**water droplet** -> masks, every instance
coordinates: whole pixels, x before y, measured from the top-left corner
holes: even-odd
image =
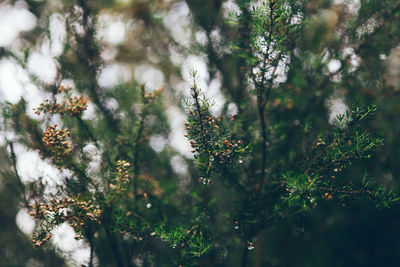
[[[147,203],[146,206],[148,209],[152,207],[152,204],[151,203]]]
[[[254,243],[249,241],[247,246],[248,250],[252,250],[256,247],[254,247]]]
[[[206,178],[205,177],[202,181],[203,184],[206,185],[211,184],[211,180]]]

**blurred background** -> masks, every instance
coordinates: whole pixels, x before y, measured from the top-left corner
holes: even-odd
[[[27,117],[35,120],[44,119],[33,112],[46,97],[50,97],[55,84],[69,85],[78,91],[92,83],[102,90],[102,102],[109,111],[122,118],[127,115],[122,110],[135,108],[127,97],[132,84],[144,82],[151,91],[164,87],[162,117],[153,117],[155,129],[149,139],[149,155],[157,155],[166,173],[181,189],[182,194],[187,193],[193,171],[191,147],[183,136],[185,116],[182,99],[189,97],[189,90],[192,82],[188,71],[198,70],[198,85],[207,97],[215,101],[212,111],[214,116],[235,115],[251,93],[247,85],[248,77],[244,61],[231,47],[246,32],[241,27],[239,15],[243,14],[243,1],[201,0],[102,0],[94,1],[30,0],[22,1],[0,0],[0,101],[3,106],[24,102]],[[302,23],[302,30],[292,42],[290,62],[279,70],[283,90],[275,104],[282,106],[282,120],[289,121],[287,136],[295,135],[297,126],[311,120],[313,128],[323,129],[329,126],[335,116],[352,107],[355,103],[376,104],[379,109],[374,119],[369,121],[367,127],[372,134],[384,137],[384,145],[371,162],[357,162],[348,176],[367,171],[381,183],[398,190],[400,167],[400,34],[400,5],[398,0],[324,0],[297,1],[300,15],[294,23]],[[344,208],[336,203],[322,203],[308,216],[302,219],[303,232],[297,231],[289,224],[276,225],[266,230],[262,253],[255,250],[258,266],[397,266],[400,262],[400,209],[396,207],[386,211],[378,211],[366,200]],[[66,225],[55,230],[51,246],[38,249],[33,247],[30,240],[35,224],[24,207],[21,189],[38,180],[43,181],[50,193],[68,173],[54,167],[36,151],[27,147],[14,130],[1,125],[0,142],[0,266],[80,266],[88,263],[90,249],[84,241],[75,241],[72,229]],[[96,43],[99,54],[88,58],[89,53],[79,53],[89,48],[76,41],[84,31],[79,24],[80,19],[88,19],[95,27],[95,33],[90,38]],[[16,164],[20,179],[16,179],[8,142],[14,141]],[[82,119],[94,120],[98,111],[94,104],[90,104]],[[96,148],[87,146],[93,165],[87,167],[96,170]],[[228,266],[236,266],[236,255],[226,255]],[[90,10],[93,17],[74,16],[83,12],[82,6]],[[257,121],[252,116],[248,122]]]

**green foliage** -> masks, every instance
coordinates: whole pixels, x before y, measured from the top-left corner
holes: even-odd
[[[346,169],[351,167],[352,163],[361,159],[370,159],[374,153],[378,146],[382,145],[383,139],[371,137],[360,125],[364,120],[371,116],[376,110],[376,106],[366,106],[364,107],[357,107],[352,111],[346,111],[343,115],[339,115],[336,119],[335,123],[337,127],[332,134],[325,137],[320,137],[312,147],[311,151],[309,151],[305,162],[301,164],[298,171],[293,171],[282,174],[285,181],[288,194],[283,200],[287,205],[289,210],[293,210],[298,211],[302,210],[307,211],[316,206],[318,202],[324,199],[341,201],[343,206],[348,201],[362,197],[368,197],[376,202],[377,207],[388,207],[398,200],[391,190],[385,190],[384,187],[376,185],[364,172],[359,186],[354,184],[351,178],[346,177]],[[280,206],[277,206],[278,211]]]
[[[194,83],[191,89],[191,100],[186,102],[186,106],[189,114],[186,124],[187,136],[193,149],[192,152],[195,153],[195,158],[199,167],[202,169],[203,176],[199,178],[199,182],[210,185],[213,172],[219,172],[223,177],[227,168],[241,163],[241,155],[246,151],[249,146],[244,146],[243,141],[239,140],[234,140],[226,130],[222,128],[222,123],[217,120],[211,115],[209,110],[211,105],[210,101],[203,96],[202,100],[200,90],[196,84],[196,72],[193,72],[193,79]]]
[[[196,230],[190,229],[186,229],[181,226],[172,229],[166,230],[164,225],[161,225],[157,227],[156,226],[155,231],[156,235],[163,241],[168,243],[172,248],[186,250],[181,254],[190,254],[195,257],[199,257],[207,253],[211,249],[211,245],[206,243],[200,232]]]
[[[36,117],[27,111],[30,101],[22,99],[17,103],[2,103],[1,129],[7,136],[4,143],[9,151],[9,159],[1,166],[0,199],[11,198],[12,215],[4,215],[5,209],[0,206],[0,218],[13,217],[4,229],[16,229],[14,217],[20,207],[28,208],[37,225],[32,240],[38,251],[51,256],[43,265],[58,263],[50,241],[55,228],[67,223],[90,248],[89,266],[156,266],[368,266],[388,266],[398,259],[397,218],[399,197],[397,191],[400,154],[398,136],[400,129],[395,122],[399,111],[394,59],[383,62],[382,58],[390,57],[399,46],[399,25],[392,22],[398,20],[400,5],[395,1],[361,1],[359,9],[331,1],[270,0],[261,2],[237,0],[235,14],[225,15],[227,3],[220,1],[169,1],[75,1],[64,1],[56,8],[48,1],[25,1],[33,13],[45,22],[52,12],[65,15],[67,34],[63,54],[57,57],[57,76],[53,85],[47,85],[32,74],[30,78],[46,95],[44,102],[35,108]],[[43,177],[32,177],[34,181],[23,183],[19,154],[15,152],[15,144],[37,153],[41,160],[58,168],[57,185],[50,190]],[[100,40],[101,17],[125,18],[126,40],[116,45]],[[180,58],[189,58],[195,53],[207,63],[207,77],[200,77],[200,72],[191,71],[192,83],[186,98],[180,90],[182,72],[186,72]],[[135,71],[135,77],[107,87],[99,81],[102,71],[117,61]],[[193,159],[172,146],[176,133],[172,127],[177,108],[185,112],[185,136],[192,148]],[[8,48],[1,48],[0,55],[30,71],[29,60],[34,49],[32,44],[19,54]],[[164,89],[151,88],[139,82],[141,67],[163,72]],[[21,44],[40,43],[52,37],[47,24],[43,23],[34,31],[21,37]],[[199,88],[199,84],[211,85],[220,83],[226,102],[220,111],[215,111],[215,102],[207,88]],[[364,241],[363,219],[370,223],[375,237],[385,249],[376,250],[375,240]],[[178,31],[195,33],[185,42],[168,27],[176,24],[184,27]],[[0,265],[11,266],[30,265],[29,259],[13,264],[1,262],[10,253],[0,247]],[[186,12],[187,7],[191,11],[187,21],[180,25],[174,16]],[[73,88],[63,85],[65,81],[72,81]],[[353,234],[340,234],[342,227]],[[396,240],[396,244],[384,241],[389,237]],[[0,242],[4,230],[0,226]]]

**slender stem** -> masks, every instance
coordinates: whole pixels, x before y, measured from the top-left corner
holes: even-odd
[[[135,147],[134,160],[133,164],[135,173],[138,176],[140,167],[138,163],[139,155],[139,150],[140,142],[142,138],[144,127],[144,114],[142,113],[139,123],[139,127],[135,142]]]
[[[106,233],[108,240],[109,240],[111,249],[114,255],[114,257],[116,261],[118,267],[124,267],[121,256],[119,251],[118,244],[115,239],[111,232],[110,231],[106,226],[105,229]]]
[[[77,163],[71,161],[70,163],[65,166],[67,168],[71,170],[77,175],[78,175],[79,181],[80,189],[82,193],[86,191],[87,189],[87,185],[90,184],[94,186],[96,185],[93,182],[92,178],[89,177],[85,172],[85,170],[82,170],[80,166],[79,167]]]
[[[259,207],[259,202],[264,185],[267,154],[267,127],[265,117],[265,108],[270,98],[276,70],[283,53],[281,51],[276,59],[278,59],[274,65],[270,58],[271,55],[269,51],[272,45],[275,22],[274,23],[275,18],[274,13],[276,6],[276,2],[272,0],[269,4],[269,26],[267,40],[267,46],[265,51],[261,73],[261,80],[257,81],[257,74],[253,76],[253,81],[257,91],[257,108],[260,124],[262,140],[261,149],[261,168],[254,199],[253,219],[257,216]],[[248,253],[247,243],[246,242],[242,256],[242,262],[241,266],[245,267],[247,263]],[[248,234],[248,238],[252,238],[254,234],[255,230],[254,224],[251,224]],[[271,76],[268,80],[266,77],[267,71],[273,67]],[[271,66],[267,67],[267,63],[271,63]]]
[[[204,115],[202,111],[202,108],[199,102],[199,91],[198,91],[196,83],[195,82],[192,88],[192,96],[195,102],[196,111],[198,116],[200,119],[200,133],[203,145],[207,151],[209,150],[208,147],[208,142],[205,135],[204,123]]]
[[[137,189],[137,180],[140,172],[139,159],[139,152],[140,142],[142,138],[144,127],[145,118],[147,114],[145,94],[145,86],[141,84],[141,92],[142,98],[143,108],[140,115],[139,126],[135,142],[135,146],[134,159],[133,165],[134,169],[135,177],[133,180],[133,184],[134,196],[136,199]],[[135,204],[136,206],[136,202],[135,200]]]
[[[259,89],[259,92],[257,100],[258,114],[260,118],[260,122],[262,138],[263,139],[261,155],[261,170],[258,185],[256,189],[255,203],[253,215],[256,216],[258,209],[259,199],[261,195],[263,184],[264,186],[265,173],[266,163],[267,149],[266,145],[267,139],[266,125],[264,113],[265,109],[265,105],[263,102],[263,97]],[[247,265],[248,251],[247,243],[245,243],[244,249],[242,255],[242,261],[241,266],[244,267]],[[254,225],[252,224],[249,231],[249,236],[252,236],[254,231]]]
[[[111,111],[107,109],[101,98],[99,93],[101,88],[98,83],[97,78],[97,74],[101,64],[101,59],[99,49],[96,45],[95,38],[96,31],[95,26],[95,15],[96,11],[91,9],[88,5],[87,1],[81,0],[77,0],[77,4],[81,7],[83,11],[81,20],[79,22],[85,31],[82,35],[72,28],[73,34],[79,46],[74,51],[76,54],[80,64],[84,69],[88,78],[86,86],[87,87],[91,98],[93,102],[99,109],[104,116],[110,128],[117,132],[119,131],[118,122],[114,117]]]
[[[353,47],[355,50],[355,54],[359,54],[361,49],[364,48],[367,43],[368,45],[368,41],[379,33],[385,25],[385,23],[388,19],[392,18],[395,13],[399,10],[400,10],[400,2],[399,2],[394,6],[388,9],[390,10],[384,9],[382,9],[374,14],[372,17],[376,19],[379,23],[377,27],[373,30],[373,32],[365,36],[365,38],[355,46]],[[381,18],[381,21],[378,21],[378,18]]]
[[[249,252],[247,245],[247,243],[246,243],[243,248],[242,254],[241,267],[245,267],[247,266],[248,254],[248,250]]]
[[[341,189],[328,187],[322,186],[320,187],[316,187],[317,190],[325,192],[339,193],[343,193],[351,195],[367,195],[371,197],[373,200],[375,197],[375,196],[373,192],[367,189],[351,190]]]
[[[261,267],[262,265],[263,256],[264,236],[264,231],[261,231],[257,236],[257,245],[255,248],[255,252],[254,267]]]
[[[77,119],[79,123],[87,132],[89,136],[89,137],[94,143],[96,147],[99,151],[102,151],[104,156],[107,161],[108,165],[111,166],[113,165],[109,154],[105,149],[102,149],[99,143],[90,127],[81,117],[77,117]]]
[[[93,267],[93,263],[94,249],[93,239],[93,235],[92,231],[90,231],[90,235],[88,239],[89,239],[90,249],[90,256],[89,267]]]
[[[256,201],[257,201],[262,190],[263,185],[265,177],[266,160],[267,150],[266,144],[267,142],[267,138],[266,125],[264,113],[265,109],[265,106],[261,105],[259,102],[258,107],[258,112],[260,119],[261,133],[263,142],[262,146],[261,157],[261,171],[256,196]]]
[[[20,189],[23,196],[23,200],[26,207],[28,207],[28,201],[25,194],[25,187],[23,183],[22,182],[21,178],[17,169],[17,163],[15,151],[13,142],[9,142],[9,145],[11,154],[11,158],[13,167],[18,184]]]

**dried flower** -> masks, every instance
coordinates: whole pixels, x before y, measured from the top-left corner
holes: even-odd
[[[73,116],[80,116],[83,112],[83,111],[87,109],[87,98],[82,96],[76,97],[78,96],[69,96],[70,87],[60,86],[56,92],[60,94],[64,94],[68,96],[65,100],[64,98],[61,103],[57,103],[57,98],[56,96],[51,103],[49,99],[45,99],[45,100],[38,108],[34,109],[36,114],[40,115],[42,112],[52,114],[58,113],[62,115],[66,114]]]
[[[58,163],[63,163],[66,158],[71,154],[72,150],[72,143],[66,139],[71,135],[69,130],[57,129],[57,123],[52,126],[48,126],[45,132],[44,132],[42,140],[45,146],[50,153],[53,159]]]

